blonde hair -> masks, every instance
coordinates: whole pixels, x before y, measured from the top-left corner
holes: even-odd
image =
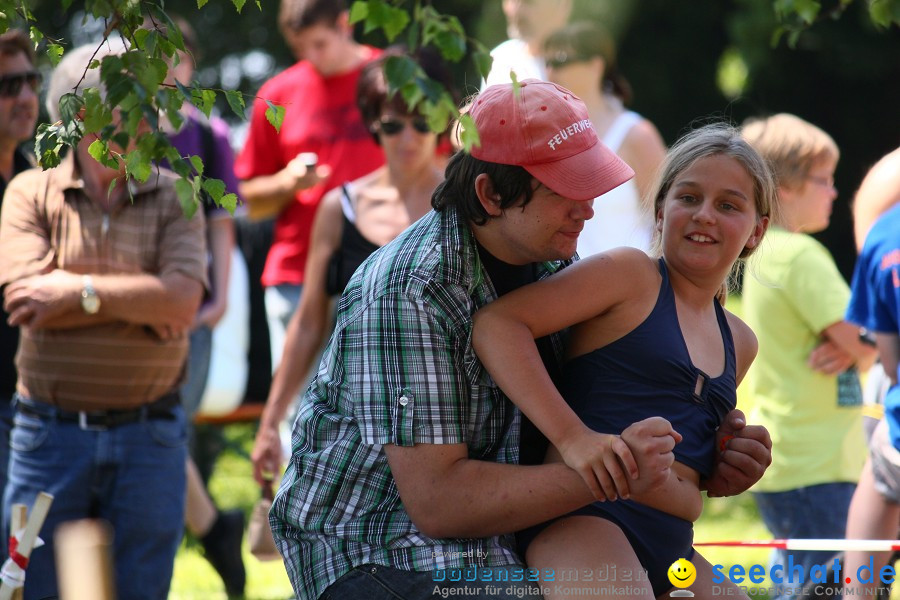
[[[791,188],[800,187],[808,176],[812,167],[821,161],[828,159],[836,162],[840,156],[839,150],[834,140],[822,129],[792,114],[780,113],[769,117],[752,119],[745,122],[742,128],[742,135],[768,162],[775,178],[777,185]]]
[[[715,123],[698,128],[681,137],[671,148],[659,169],[650,193],[655,219],[662,209],[667,195],[678,176],[701,159],[721,155],[732,158],[742,165],[752,180],[754,199],[758,222],[764,217],[774,218],[777,213],[777,189],[770,168],[760,154],[744,139],[736,128],[723,123]],[[658,230],[654,236],[650,252],[656,256],[662,256],[662,236]],[[736,261],[736,265],[753,254],[759,244],[753,247],[744,247]],[[728,290],[728,281],[725,281],[718,297],[723,304]]]

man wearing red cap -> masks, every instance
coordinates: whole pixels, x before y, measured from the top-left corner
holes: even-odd
[[[431,212],[367,260],[354,275],[339,303],[336,328],[314,379],[301,402],[292,437],[294,452],[269,518],[298,599],[399,597],[406,599],[465,594],[497,598],[540,598],[542,581],[525,571],[510,533],[584,506],[594,499],[578,474],[561,463],[520,465],[520,415],[483,369],[471,345],[472,314],[479,308],[510,290],[548,276],[571,262],[580,230],[593,213],[591,200],[630,179],[634,172],[596,138],[583,103],[568,91],[550,83],[526,79],[517,90],[510,84],[489,87],[469,109],[480,133],[481,145],[450,158],[445,180],[433,194]],[[760,477],[770,458],[765,429],[749,427],[737,433],[742,442],[731,464],[723,463],[709,483],[712,493],[729,494],[745,490]],[[630,485],[654,487],[673,461],[671,436],[658,436],[648,425],[633,452],[646,471]],[[542,356],[552,373],[562,361],[562,342],[558,334],[539,340]]]

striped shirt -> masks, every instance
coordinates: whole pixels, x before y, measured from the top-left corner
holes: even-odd
[[[518,463],[519,414],[482,367],[471,344],[472,314],[497,296],[483,268],[470,230],[453,209],[428,214],[393,241],[372,255],[355,273],[339,303],[337,324],[314,378],[302,400],[292,434],[292,456],[269,517],[298,599],[314,600],[333,582],[357,565],[374,563],[412,571],[521,564],[510,535],[479,539],[432,539],[417,529],[402,505],[382,445],[467,444],[471,459],[508,463]],[[538,276],[544,278],[562,266],[556,262],[538,265]],[[563,356],[560,336],[551,336],[558,361]]]
[[[177,271],[206,284],[206,251],[202,213],[186,219],[174,190],[174,175],[167,172],[152,175],[146,183],[130,182],[131,199],[125,198],[108,211],[85,195],[83,182],[78,175],[72,151],[57,168],[44,171],[32,168],[13,179],[7,189],[0,218],[0,286],[56,268],[79,274],[150,274],[161,276]],[[150,402],[173,390],[182,376],[187,350],[187,337],[163,341],[148,328],[136,323],[114,322],[63,330],[22,328],[16,360],[19,392],[29,397],[61,406],[68,410],[114,409],[129,408]]]

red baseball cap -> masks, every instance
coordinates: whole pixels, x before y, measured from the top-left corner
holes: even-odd
[[[591,123],[585,104],[568,90],[553,83],[532,79],[520,81],[517,92],[511,83],[490,86],[478,95],[468,110],[478,130],[480,144],[471,149],[471,156],[487,162],[520,166],[557,194],[576,200],[591,200],[626,182],[634,176],[633,170],[613,152],[600,141]]]

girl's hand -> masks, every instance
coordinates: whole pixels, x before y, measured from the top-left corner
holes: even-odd
[[[636,493],[645,492],[661,485],[667,481],[674,461],[673,447],[681,441],[682,437],[672,426],[669,421],[661,417],[649,417],[630,426],[623,431],[621,438],[629,447],[636,461],[640,475],[639,480],[631,484]]]
[[[619,436],[597,433],[584,426],[584,429],[556,446],[566,464],[580,475],[598,501],[613,500],[630,497],[628,478],[634,479],[638,478],[638,466],[627,444]]]

